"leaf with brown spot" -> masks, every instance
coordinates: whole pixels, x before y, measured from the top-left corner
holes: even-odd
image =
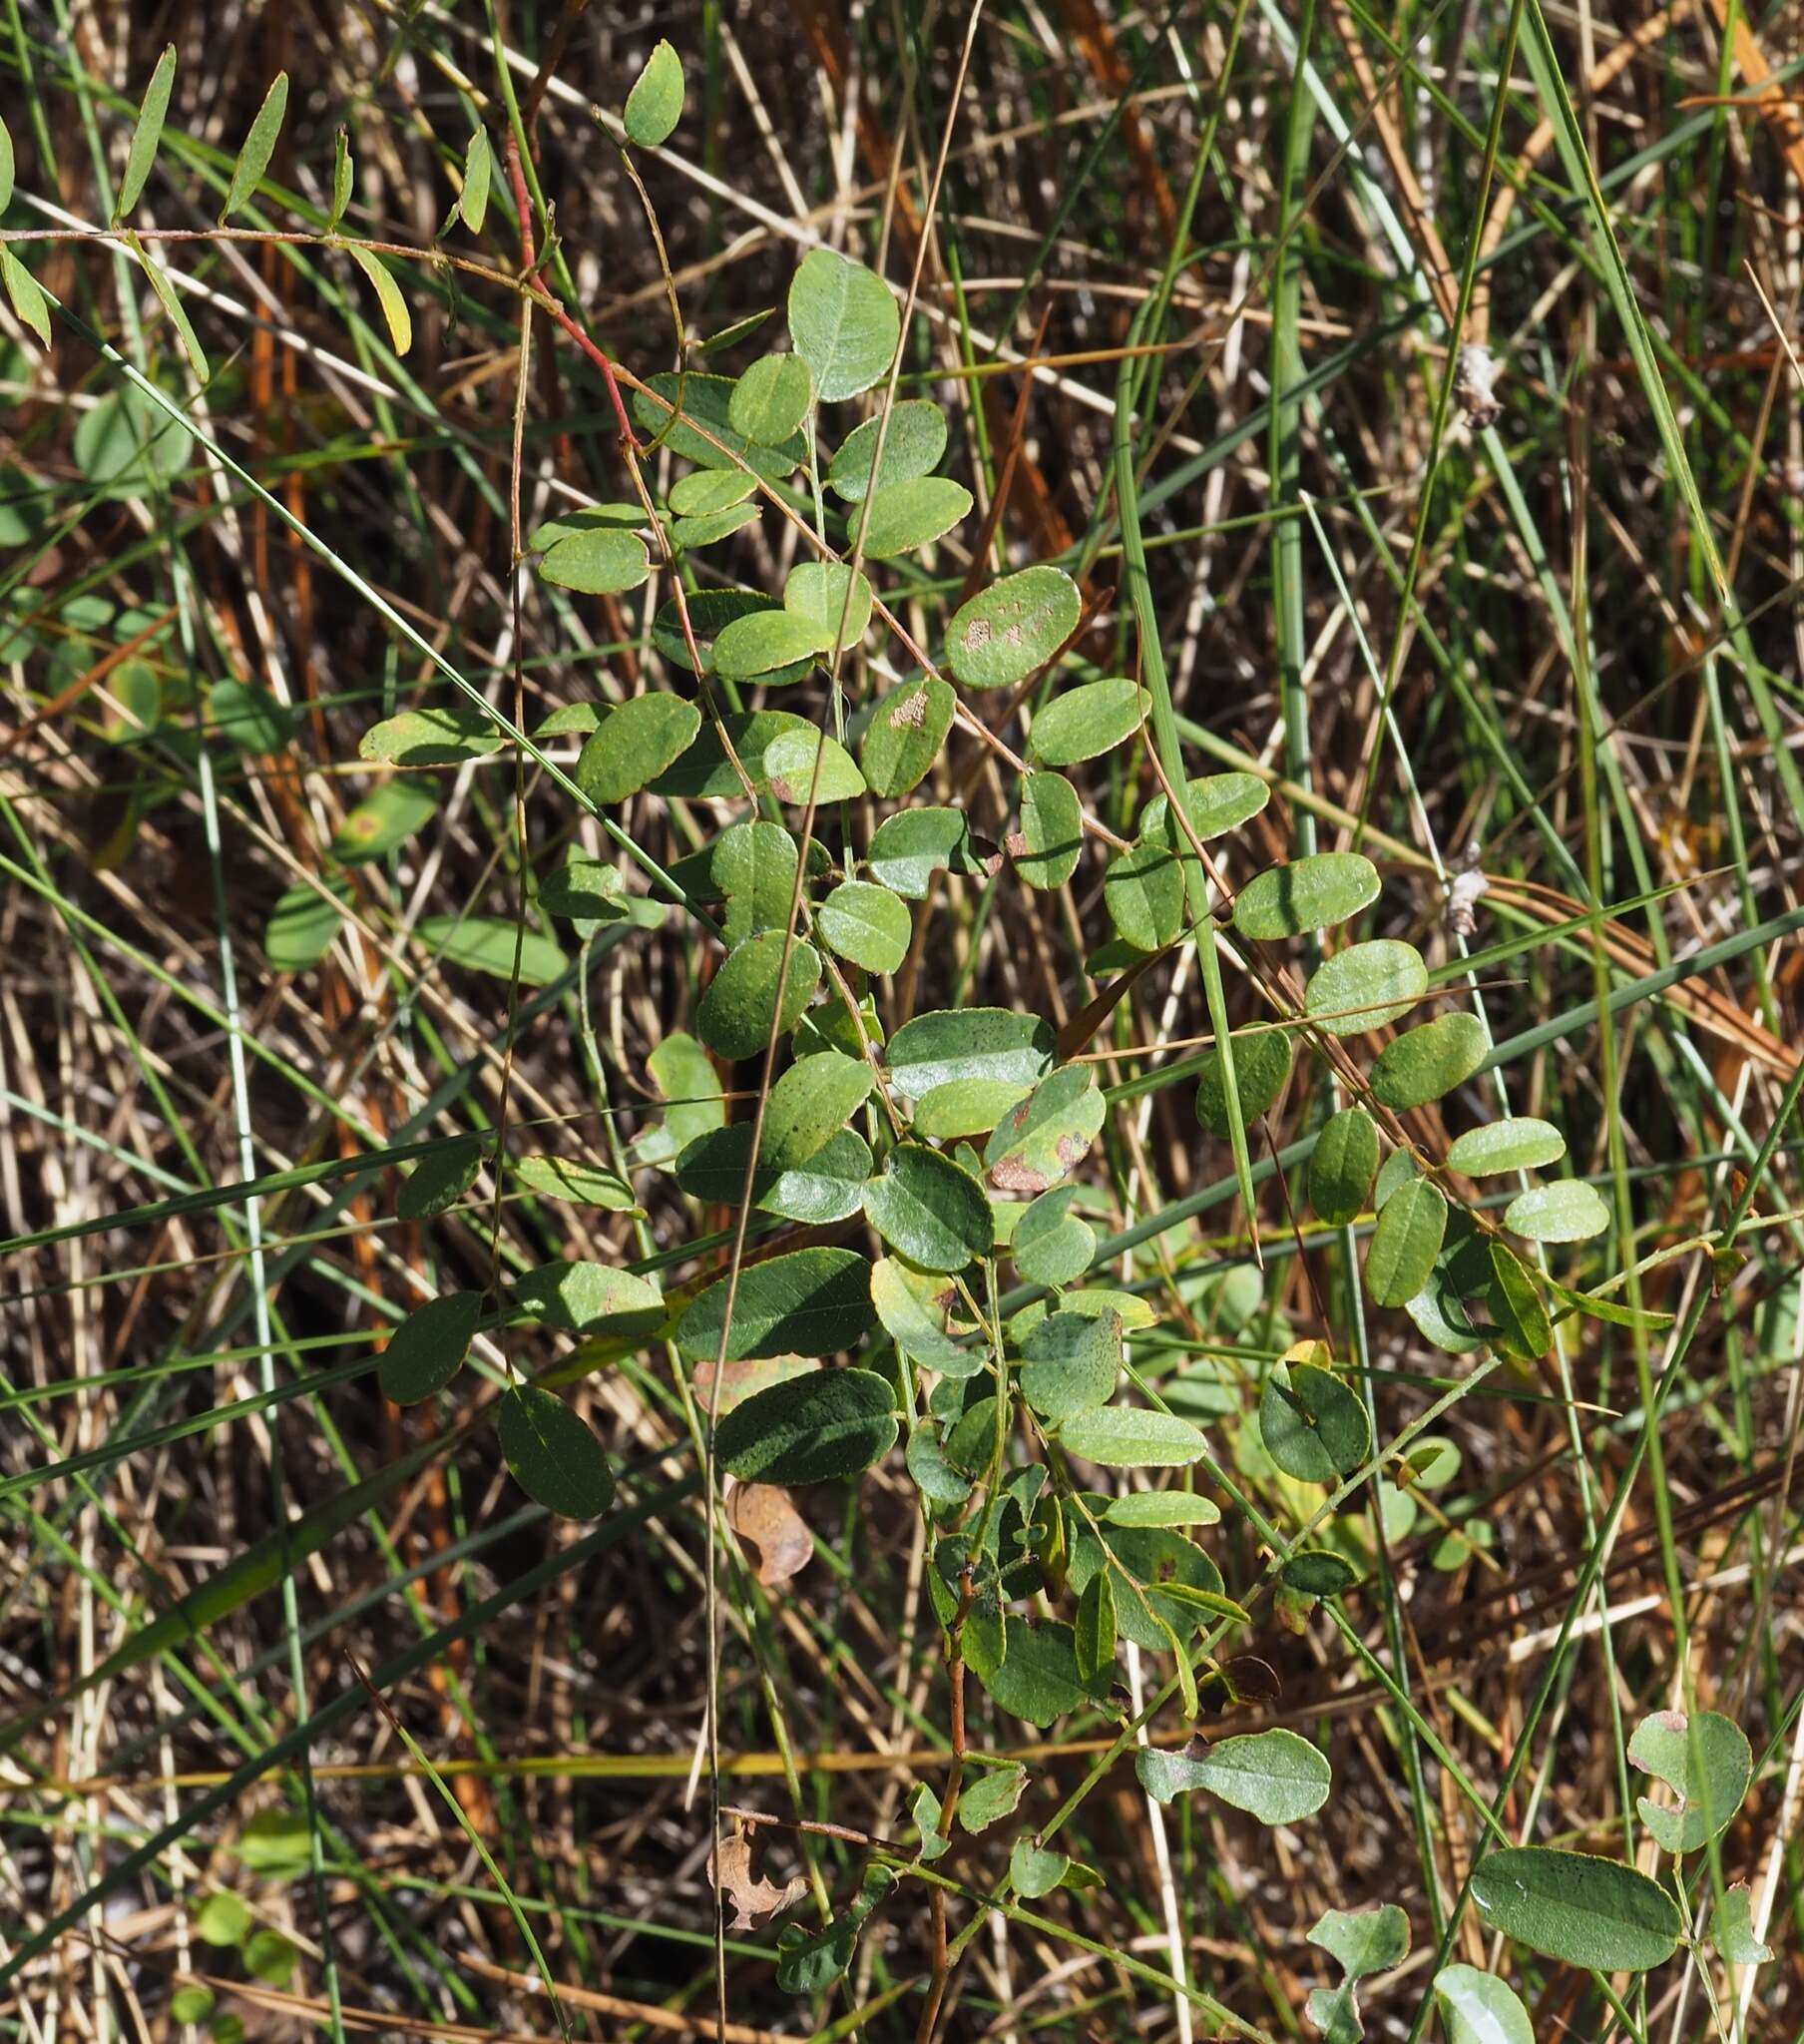
[[[736,1535],[755,1552],[757,1580],[767,1589],[775,1589],[798,1574],[813,1557],[813,1538],[807,1525],[796,1510],[789,1492],[778,1485],[750,1483],[733,1485],[726,1502],[727,1518]]]
[[[710,1878],[733,1911],[728,1928],[740,1931],[758,1931],[801,1898],[807,1891],[806,1877],[798,1874],[781,1887],[754,1872],[755,1845],[758,1833],[739,1833],[720,1842],[710,1862]]]

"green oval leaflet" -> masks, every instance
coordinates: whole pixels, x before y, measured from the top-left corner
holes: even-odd
[[[655,46],[629,94],[623,110],[623,123],[631,143],[648,148],[661,146],[674,131],[681,115],[685,89],[681,60],[670,41],[661,39]]]
[[[446,1144],[437,1152],[422,1158],[403,1182],[396,1199],[396,1212],[403,1220],[418,1220],[436,1217],[451,1208],[474,1183],[480,1171],[483,1154],[481,1143],[473,1137]]]
[[[1494,1275],[1493,1307],[1505,1348],[1520,1358],[1532,1360],[1548,1353],[1553,1338],[1551,1320],[1531,1271],[1506,1244],[1494,1240],[1487,1245]]]
[[[864,792],[864,782],[852,759],[837,742],[812,728],[776,734],[764,751],[763,767],[768,790],[781,802],[804,807],[811,798],[818,804],[847,800]]]
[[[1112,1677],[1117,1660],[1118,1632],[1117,1604],[1111,1571],[1104,1567],[1094,1574],[1080,1597],[1074,1633],[1074,1649],[1080,1677],[1093,1687]]]
[[[1259,873],[1241,888],[1234,904],[1233,923],[1241,935],[1256,940],[1275,941],[1338,924],[1354,916],[1376,899],[1380,890],[1379,874],[1370,861],[1358,853],[1321,853],[1302,857]]]
[[[1024,774],[1019,787],[1019,826],[1006,842],[1022,880],[1040,890],[1055,890],[1065,884],[1076,871],[1082,853],[1082,806],[1076,790],[1062,774],[1050,770]]]
[[[612,1212],[635,1212],[635,1201],[631,1185],[610,1168],[576,1159],[544,1155],[531,1155],[518,1158],[511,1167],[515,1179],[527,1188],[546,1197]]]
[[[1449,2030],[1449,2044],[1536,2044],[1531,2020],[1517,1995],[1502,1979],[1468,1965],[1453,1963],[1436,1974],[1432,1988]]]
[[[988,1135],[1029,1092],[1029,1087],[1004,1079],[973,1077],[951,1079],[930,1088],[914,1103],[913,1126],[916,1134],[934,1142]]]
[[[1061,1441],[1070,1452],[1103,1466],[1127,1468],[1188,1466],[1200,1456],[1206,1445],[1203,1434],[1189,1422],[1168,1413],[1122,1406],[1105,1406],[1078,1412],[1060,1428]]]
[[[725,680],[745,680],[768,677],[773,671],[799,666],[805,671],[813,665],[819,637],[806,620],[785,609],[754,610],[724,625],[712,643],[712,670]]]
[[[1190,1525],[1213,1525],[1220,1522],[1220,1508],[1211,1500],[1188,1491],[1160,1490],[1133,1492],[1109,1500],[1103,1516],[1109,1523],[1130,1527],[1174,1527]]]
[[[276,74],[242,144],[232,170],[227,196],[219,218],[222,225],[238,211],[254,192],[270,162],[285,113],[289,83],[286,71]]]
[[[671,486],[668,499],[671,511],[680,518],[711,514],[735,507],[751,496],[756,487],[755,477],[741,470],[729,468],[716,470],[698,469],[680,478]],[[737,592],[713,592],[717,595]]]
[[[1530,1188],[1512,1201],[1504,1216],[1505,1227],[1533,1241],[1560,1244],[1583,1241],[1607,1231],[1611,1220],[1610,1209],[1594,1189],[1580,1180],[1570,1179]]]
[[[822,1356],[854,1345],[874,1322],[869,1264],[861,1255],[842,1249],[810,1248],[745,1267],[740,1276],[725,1359],[731,1361],[795,1354]],[[698,1294],[681,1315],[675,1335],[680,1353],[692,1360],[714,1361],[725,1314],[728,1278],[722,1278]]]
[[[291,973],[309,969],[325,955],[345,918],[344,909],[350,899],[342,881],[329,886],[325,892],[305,884],[286,890],[276,901],[264,930],[264,949],[272,969]]]
[[[886,1048],[885,1061],[896,1089],[907,1099],[916,1100],[940,1085],[960,1079],[980,1079],[1032,1087],[1052,1065],[1054,1034],[1042,1018],[1006,1009],[978,1008],[932,1013],[914,1018],[897,1031]]]
[[[829,1482],[860,1473],[882,1458],[894,1444],[900,1428],[888,1380],[868,1370],[818,1369],[771,1386],[750,1396],[721,1419],[714,1442],[721,1467],[743,1481],[785,1484]]]
[[[1326,961],[1311,977],[1305,992],[1305,1012],[1321,1029],[1338,1036],[1354,1036],[1395,1022],[1428,994],[1430,973],[1415,946],[1391,939],[1376,939],[1348,947]]]
[[[893,799],[911,792],[924,779],[938,758],[953,723],[957,699],[952,687],[937,677],[922,677],[906,682],[882,697],[871,711],[859,748],[859,764],[872,794]]]
[[[645,543],[636,532],[603,528],[574,533],[555,542],[539,561],[539,572],[543,580],[579,594],[622,594],[638,588],[650,577],[650,557]]]
[[[1448,1204],[1439,1190],[1425,1179],[1415,1178],[1397,1189],[1379,1211],[1378,1221],[1367,1250],[1366,1284],[1375,1304],[1400,1307],[1420,1291],[1432,1273],[1447,1229]]]
[[[935,874],[944,871],[960,873],[980,870],[978,850],[963,809],[935,806],[902,809],[884,820],[873,834],[866,859],[867,870],[876,881],[909,898],[925,899]]]
[[[502,979],[512,979],[517,971],[521,985],[536,987],[549,985],[568,971],[568,960],[559,945],[549,936],[497,917],[442,915],[423,918],[414,928],[418,943],[454,965]]]
[[[1111,861],[1104,878],[1104,902],[1118,936],[1140,952],[1154,952],[1175,941],[1184,928],[1186,907],[1184,874],[1179,858],[1162,833],[1142,839]]]
[[[177,51],[172,43],[163,50],[145,92],[120,183],[113,217],[117,222],[136,207],[153,168],[170,101],[177,63]],[[0,200],[0,212],[10,200],[10,174],[6,181],[9,188],[5,198]]]
[[[914,926],[906,903],[890,889],[864,881],[846,880],[837,885],[816,910],[816,927],[823,942],[836,954],[870,973],[884,975],[896,972],[906,958]]]
[[[378,1375],[383,1395],[399,1405],[412,1404],[433,1396],[454,1378],[465,1359],[481,1315],[482,1295],[470,1289],[442,1295],[418,1306],[396,1327],[378,1361]]]
[[[830,656],[836,644],[847,649],[857,646],[869,626],[874,600],[869,581],[844,563],[802,562],[792,569],[784,585],[784,610],[802,621],[813,636],[817,653]]]
[[[879,488],[930,474],[944,452],[949,432],[943,407],[930,399],[899,399],[890,409],[883,439]],[[869,491],[881,420],[873,417],[856,427],[839,446],[829,466],[826,481],[845,502],[860,503]]]
[[[1201,1789],[1269,1824],[1296,1822],[1314,1813],[1326,1801],[1332,1781],[1330,1766],[1318,1749],[1292,1731],[1276,1728],[1262,1733],[1239,1735],[1210,1744],[1198,1755],[1142,1747],[1136,1755],[1135,1772],[1146,1790],[1162,1803],[1181,1793]]]
[[[946,1301],[955,1295],[945,1278],[915,1269],[898,1259],[879,1258],[870,1272],[871,1294],[877,1318],[898,1348],[919,1365],[955,1379],[967,1379],[984,1367],[984,1351],[958,1345],[945,1330]]]
[[[774,353],[752,363],[735,384],[729,403],[729,424],[750,444],[772,446],[782,443],[797,431],[811,409],[814,397],[813,375],[806,360],[794,353]]]
[[[1343,1556],[1328,1549],[1307,1548],[1295,1551],[1282,1565],[1280,1573],[1286,1586],[1303,1594],[1316,1597],[1336,1596],[1356,1580],[1356,1571]]]
[[[491,147],[486,129],[479,124],[472,134],[466,150],[462,188],[457,203],[457,212],[472,234],[480,235],[485,221],[493,170]]]
[[[974,503],[969,489],[952,479],[926,475],[903,483],[885,484],[871,495],[864,517],[864,553],[868,559],[881,560],[918,549],[944,536],[967,517]]]
[[[1057,1622],[1034,1624],[1010,1613],[1005,1626],[1006,1649],[1001,1662],[988,1672],[978,1671],[984,1688],[1000,1708],[1042,1730],[1084,1702],[1088,1691],[1078,1664],[1072,1627]]]
[[[699,1039],[719,1056],[734,1061],[761,1056],[773,1038],[794,1027],[820,983],[820,960],[813,947],[799,936],[791,940],[783,930],[770,929],[748,937],[730,951],[706,989],[696,1009],[695,1026]],[[780,1001],[778,991],[779,973],[783,976]]]
[[[565,1333],[648,1333],[660,1327],[666,1318],[666,1305],[656,1281],[620,1268],[591,1261],[551,1261],[519,1276],[511,1286],[511,1303],[518,1315]]]
[[[743,1122],[699,1133],[676,1157],[675,1171],[678,1187],[698,1199],[737,1210],[745,1200],[748,1184],[750,1203],[756,1210],[810,1226],[830,1226],[858,1214],[872,1158],[864,1139],[849,1129],[839,1129],[799,1163],[777,1166],[760,1159],[752,1170],[752,1125]]]
[[[1021,1390],[1032,1407],[1055,1426],[1081,1412],[1105,1405],[1116,1389],[1123,1361],[1122,1322],[1112,1314],[1095,1316],[1060,1310],[1038,1323],[1022,1343]]]
[[[693,370],[680,380],[676,371],[663,371],[645,378],[645,388],[631,391],[628,403],[636,424],[648,431],[676,457],[702,468],[740,470],[741,464],[766,483],[781,482],[806,459],[806,444],[799,433],[770,448],[750,442],[731,425],[730,413],[733,379]],[[681,380],[680,410],[676,410]]]
[[[1465,1133],[1452,1142],[1446,1159],[1449,1168],[1474,1178],[1502,1175],[1541,1168],[1559,1161],[1566,1151],[1565,1139],[1556,1127],[1538,1118],[1522,1117],[1499,1121]]]
[[[1440,1099],[1477,1073],[1491,1050],[1489,1034],[1480,1018],[1468,1011],[1462,1010],[1442,1015],[1399,1036],[1381,1052],[1369,1073],[1373,1097],[1394,1111],[1403,1112]]]
[[[869,1096],[875,1076],[865,1060],[827,1049],[798,1059],[772,1087],[763,1120],[758,1162],[779,1170],[806,1162]]]
[[[820,803],[849,799],[864,791],[864,781],[852,760],[834,740],[820,733],[808,720],[786,712],[763,711],[720,718],[721,732],[705,727],[684,755],[652,784],[654,794],[692,798],[744,799],[744,786],[722,744],[722,733],[756,793],[775,792],[781,800],[804,802],[814,775],[815,751],[821,751],[817,795]]]
[[[601,1516],[613,1501],[615,1482],[599,1440],[578,1414],[552,1392],[531,1384],[515,1384],[504,1394],[500,1406],[499,1433],[503,1454],[509,1468],[528,1495],[558,1516],[583,1519]]]
[[[713,674],[713,646],[720,632],[729,623],[752,614],[774,612],[782,607],[759,592],[739,590],[703,590],[687,594],[684,603],[690,632],[686,638],[682,628],[682,614],[674,598],[660,607],[653,625],[653,643],[662,656],[686,672],[695,672],[688,641],[691,637],[704,674]],[[811,655],[789,667],[761,677],[767,687],[802,679],[813,664]]]
[[[1030,757],[1046,766],[1061,766],[1079,764],[1114,750],[1143,723],[1149,698],[1131,678],[1117,677],[1082,685],[1056,696],[1035,718],[1028,746]]]
[[[865,1185],[863,1201],[866,1217],[884,1241],[918,1267],[934,1272],[957,1273],[991,1251],[995,1234],[988,1201],[976,1179],[959,1164],[923,1143],[902,1143],[888,1154],[880,1171]]]
[[[1330,1226],[1343,1227],[1352,1223],[1363,1209],[1370,1194],[1379,1164],[1380,1140],[1376,1125],[1364,1110],[1356,1107],[1339,1110],[1322,1128],[1309,1163],[1307,1184],[1310,1203],[1319,1218]]]
[[[347,814],[332,838],[331,851],[346,864],[360,863],[385,855],[419,831],[437,812],[440,795],[423,780],[403,777],[386,781]]]
[[[1006,576],[969,600],[955,614],[947,631],[946,658],[956,680],[973,689],[1012,688],[1055,655],[1078,626],[1083,608],[1077,585],[1061,570],[1040,564]]]
[[[1236,1086],[1242,1122],[1250,1124],[1269,1111],[1283,1095],[1292,1068],[1293,1046],[1289,1035],[1282,1031],[1265,1029],[1234,1035],[1233,1050]],[[1229,1115],[1217,1051],[1205,1054],[1194,1101],[1199,1122],[1212,1133],[1225,1139],[1229,1133]]]
[[[877,383],[889,369],[900,338],[900,310],[888,286],[871,269],[828,249],[811,249],[796,269],[787,297],[788,322],[794,349],[811,367],[820,401],[834,402],[855,396]]]
[[[670,536],[674,548],[680,552],[695,552],[717,543],[756,521],[760,514],[760,506],[747,502],[712,512],[678,519],[671,529]]]
[[[660,905],[626,894],[624,877],[617,867],[576,849],[562,867],[547,875],[540,886],[539,903],[546,912],[585,924],[623,919],[630,911],[630,904],[662,914]]]
[[[729,825],[709,850],[707,860],[708,881],[726,903],[723,932],[730,947],[758,932],[787,928],[798,861],[796,840],[780,825],[761,819]]]
[[[607,708],[579,756],[574,776],[582,790],[601,805],[617,804],[642,791],[676,763],[693,743],[702,723],[697,706],[673,694],[656,691]]]
[[[1062,1066],[1042,1080],[1030,1097],[1011,1109],[998,1125],[984,1153],[984,1165],[990,1184],[1004,1193],[1038,1195],[1067,1178],[1088,1153],[1105,1119],[1105,1102],[1092,1068],[1084,1063]]]
[[[468,759],[490,756],[500,750],[503,739],[490,720],[472,706],[451,703],[406,711],[367,730],[358,743],[359,758],[416,767],[457,765]]]
[[[1674,1903],[1661,1886],[1632,1867],[1586,1854],[1531,1846],[1496,1849],[1482,1858],[1470,1876],[1471,1895],[1488,1929],[1499,1931],[1547,1957],[1604,1972],[1649,1970],[1672,1957],[1685,1926]]]
[[[1366,1459],[1372,1442],[1366,1411],[1358,1395],[1328,1369],[1302,1361],[1290,1365],[1274,1364],[1267,1375],[1259,1403],[1260,1434],[1266,1451],[1281,1471],[1298,1480],[1327,1485],[1354,1472]]]
[[[1077,1189],[1067,1185],[1037,1197],[1021,1212],[1010,1242],[1010,1251],[1020,1276],[1031,1282],[1056,1287],[1074,1282],[1088,1271],[1096,1250],[1096,1236],[1089,1224],[1071,1212]]]

